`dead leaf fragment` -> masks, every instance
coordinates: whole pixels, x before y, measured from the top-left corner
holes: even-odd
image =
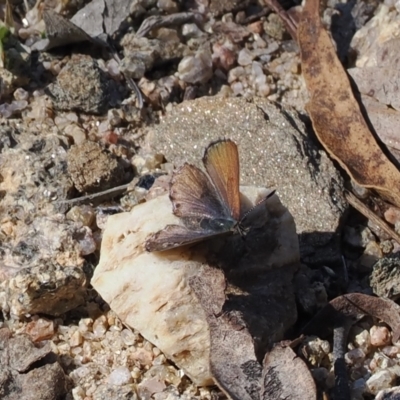
[[[298,357],[290,347],[285,347],[281,345],[276,345],[271,352],[267,353],[263,362],[262,382],[260,400],[289,399],[299,399],[306,400],[316,399],[317,395],[315,383],[308,368],[303,360]]]
[[[256,358],[253,340],[246,327],[240,325],[239,321],[232,320],[228,315],[222,314],[222,310],[225,300],[225,293],[226,284],[223,272],[215,268],[204,267],[202,271],[191,279],[190,284],[206,313],[206,317],[209,324],[211,344],[210,353],[210,363],[214,378],[220,388],[234,400],[259,400],[259,392],[261,372],[261,367]]]
[[[379,319],[391,327],[392,331],[393,342],[396,342],[400,337],[400,306],[390,300],[367,295],[359,293],[353,293],[337,297],[324,307],[309,323],[302,331],[306,334],[315,334],[325,336],[343,316],[358,319],[366,315],[369,315]]]
[[[400,207],[400,174],[396,167],[387,159],[370,131],[357,102],[352,92],[349,80],[338,58],[330,37],[322,25],[319,15],[319,0],[308,0],[304,8],[303,17],[298,26],[298,38],[301,54],[303,74],[311,99],[307,107],[315,131],[319,139],[331,156],[338,161],[341,165],[359,185],[376,190],[385,198]]]

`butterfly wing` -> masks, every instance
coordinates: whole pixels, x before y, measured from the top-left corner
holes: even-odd
[[[235,220],[239,220],[240,214],[239,170],[239,158],[236,144],[230,140],[220,140],[209,145],[206,150],[203,158],[203,162],[207,172],[220,195],[226,209],[225,212]]]
[[[186,163],[175,172],[172,178],[170,189],[170,198],[173,205],[173,213],[177,216],[183,218],[210,219],[220,218],[226,215],[225,210],[217,193],[214,187],[205,173],[195,166]]]
[[[177,225],[167,225],[164,229],[153,234],[145,241],[145,248],[148,252],[159,251],[163,251],[198,242],[208,238],[226,233],[227,232],[218,232],[202,230],[193,230],[189,229],[185,226]]]

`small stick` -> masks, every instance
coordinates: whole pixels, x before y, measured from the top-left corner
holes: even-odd
[[[335,384],[334,392],[336,400],[347,400],[351,398],[348,376],[347,369],[344,357],[346,350],[347,340],[348,334],[352,325],[352,322],[350,318],[343,316],[338,317],[334,327],[333,338],[333,354],[334,362]]]
[[[201,30],[202,18],[201,14],[192,12],[182,12],[164,16],[157,15],[148,17],[144,20],[139,28],[136,33],[136,37],[143,37],[147,35],[152,29],[157,29],[162,27],[166,27],[171,28],[171,27],[180,26],[186,23],[195,23]]]
[[[104,191],[87,195],[72,199],[56,201],[53,203],[58,204],[63,204],[70,205],[78,203],[87,203],[94,200],[101,201],[108,199],[121,194],[126,191],[131,184],[127,184],[118,186]]]
[[[285,25],[287,30],[291,36],[296,42],[297,40],[297,24],[290,14],[286,12],[277,0],[264,0],[264,4],[268,6],[271,9],[281,18]]]
[[[377,225],[390,236],[394,240],[400,244],[400,236],[384,221],[378,216],[374,213],[363,203],[355,196],[349,192],[345,192],[345,197],[349,204],[352,206],[363,215]]]

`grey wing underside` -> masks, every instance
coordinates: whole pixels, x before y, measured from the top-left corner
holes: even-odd
[[[163,251],[198,242],[214,236],[219,236],[228,232],[217,232],[209,230],[192,230],[180,225],[167,225],[164,229],[159,231],[148,238],[145,243],[145,248],[148,252],[159,251]]]
[[[173,211],[176,216],[183,218],[203,218],[207,219],[224,218],[231,218],[230,214],[222,203],[220,197],[210,180],[203,171],[192,165],[186,163],[175,172],[172,179],[170,190],[170,196],[173,207]]]

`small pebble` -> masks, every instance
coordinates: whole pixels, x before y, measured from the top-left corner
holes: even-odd
[[[391,336],[390,332],[387,327],[383,326],[372,326],[370,330],[371,342],[372,345],[376,347],[386,346],[390,344],[391,344]]]
[[[152,351],[145,350],[144,348],[138,348],[137,350],[133,352],[131,356],[133,358],[132,359],[136,360],[142,365],[151,365],[153,360],[153,356]]]
[[[113,385],[122,386],[131,383],[132,379],[131,373],[127,367],[120,367],[115,369],[114,369],[109,376],[107,380],[108,383]]]
[[[368,354],[371,348],[371,339],[370,334],[368,330],[363,330],[363,331],[356,335],[354,340],[354,344],[359,348],[363,350],[365,354]]]
[[[388,371],[383,370],[374,374],[367,380],[366,384],[369,390],[372,394],[377,394],[379,390],[390,388],[393,380],[393,375]]]
[[[29,93],[22,88],[18,88],[14,91],[13,95],[15,100],[19,101],[24,100],[24,101],[28,100],[29,96]]]
[[[54,326],[54,322],[43,318],[40,318],[35,321],[29,322],[26,327],[26,333],[29,335],[33,342],[37,342],[48,339],[52,338],[55,333]]]
[[[83,226],[87,226],[88,227],[92,226],[95,220],[95,212],[92,206],[88,205],[81,205],[79,206],[73,206],[67,213],[67,217],[68,219],[73,221],[82,223]]]
[[[144,379],[137,387],[139,395],[144,392],[146,393],[146,392],[152,395],[155,393],[159,393],[163,391],[166,387],[166,384],[160,380],[154,377],[155,378]],[[140,398],[144,397],[142,395]]]
[[[137,341],[137,338],[133,332],[128,329],[123,329],[121,332],[121,338],[126,346],[130,346],[134,345]],[[154,349],[156,349],[155,347]]]
[[[316,337],[309,337],[303,345],[304,349],[304,353],[307,354],[307,359],[309,363],[313,366],[319,366],[322,361],[330,351],[330,345],[328,341],[322,340]]]
[[[397,356],[399,354],[400,350],[398,347],[394,346],[386,346],[382,348],[382,353],[391,358],[393,358]]]
[[[400,209],[396,207],[392,206],[391,206],[385,211],[384,216],[385,220],[391,224],[394,225],[400,221]]]
[[[187,23],[189,24],[184,24],[182,27],[182,36],[186,38],[187,39],[195,38],[199,38],[204,35],[204,34],[195,23]]]
[[[206,83],[211,79],[213,75],[212,62],[212,58],[211,51],[206,47],[199,49],[194,56],[187,56],[182,59],[179,64],[177,73],[180,79],[188,83]]]
[[[359,364],[363,362],[365,358],[365,354],[363,350],[360,348],[356,348],[352,350],[351,350],[345,354],[345,362],[351,365]]]
[[[242,66],[246,66],[251,64],[254,58],[254,54],[249,50],[247,48],[243,48],[245,49],[240,50],[238,56],[238,64]]]
[[[104,336],[108,328],[108,325],[106,316],[102,315],[93,322],[93,332],[95,336],[95,337],[100,338]]]
[[[175,1],[171,0],[158,0],[157,3],[157,7],[168,14],[176,13],[179,11],[179,7]]]
[[[69,341],[69,345],[72,347],[80,346],[83,342],[83,338],[81,332],[80,333],[77,329],[71,336]]]

